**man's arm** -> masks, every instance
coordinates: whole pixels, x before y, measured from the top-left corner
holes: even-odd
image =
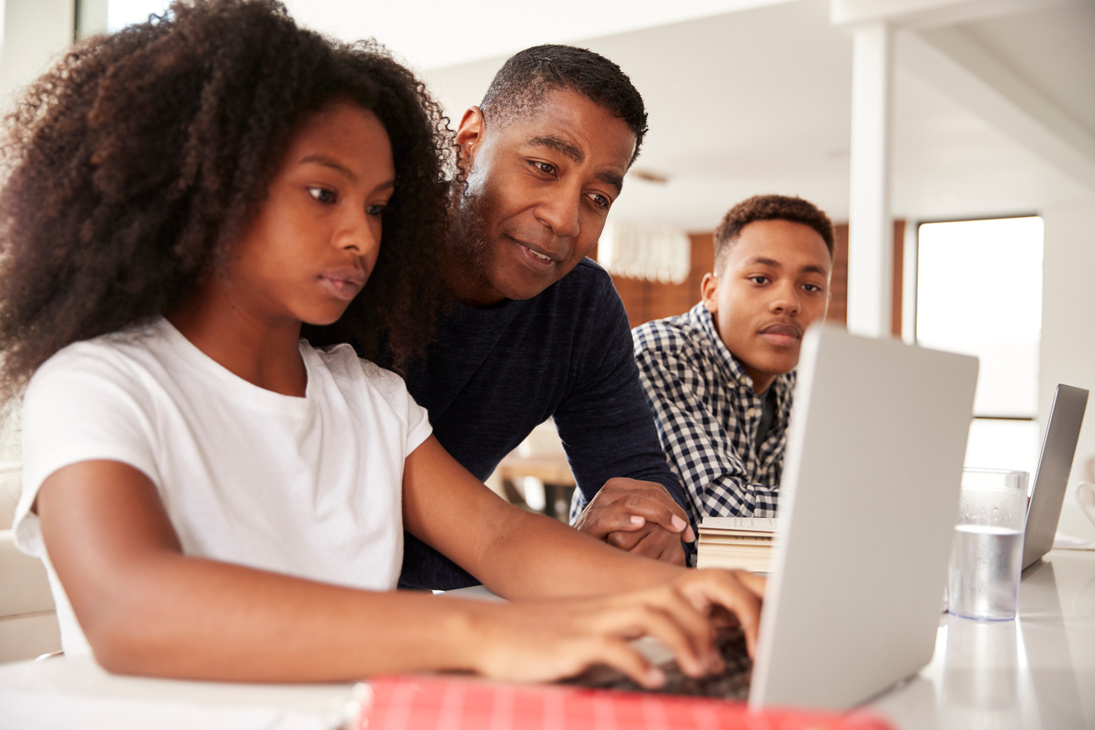
[[[733,409],[727,414],[728,424],[724,425],[714,413],[711,394],[707,392],[715,384],[695,369],[700,365],[686,354],[670,346],[648,347],[641,340],[636,350],[636,359],[646,396],[655,414],[659,436],[670,461],[689,494],[688,508],[691,518],[698,522],[705,515],[738,516],[773,516],[778,502],[778,484],[761,484],[752,479],[742,451],[751,448],[745,424],[739,424]],[[778,471],[779,453],[770,457],[777,463],[765,465],[767,471]]]
[[[695,540],[684,509],[687,500],[661,449],[651,412],[643,394],[635,362],[626,312],[606,273],[599,271],[603,288],[591,309],[583,312],[573,380],[569,392],[553,416],[582,496],[589,504],[573,521],[577,528],[623,549],[681,564],[685,560],[681,540]]]

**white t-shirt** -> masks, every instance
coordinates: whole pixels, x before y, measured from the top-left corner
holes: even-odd
[[[47,361],[31,378],[22,407],[24,487],[14,520],[15,545],[45,562],[57,606],[63,647],[67,654],[91,651],[46,553],[37,516],[30,511],[43,480],[62,467],[87,460],[114,460],[136,467],[153,481],[185,553],[360,589],[389,590],[396,586],[402,559],[401,485],[405,458],[431,434],[427,413],[412,400],[399,376],[358,358],[347,344],[321,352],[302,340],[300,350],[308,373],[305,397],[291,397],[265,390],[241,379],[202,353],[164,318],[151,325],[69,345]]]

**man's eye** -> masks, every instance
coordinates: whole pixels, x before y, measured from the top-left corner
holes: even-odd
[[[316,201],[323,203],[332,203],[336,201],[337,197],[334,191],[328,189],[317,187],[308,187],[308,192]]]
[[[556,169],[554,165],[550,163],[539,161],[532,161],[531,164],[539,171],[545,174],[552,175],[556,174]]]
[[[588,196],[599,208],[606,209],[610,207],[612,201],[606,196],[597,193],[593,193]]]
[[[804,287],[807,291],[813,292],[817,292],[819,293],[823,291],[819,285],[813,284],[805,284]]]

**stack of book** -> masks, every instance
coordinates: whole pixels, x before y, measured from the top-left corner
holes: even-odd
[[[707,516],[701,521],[697,543],[697,568],[738,568],[760,573],[768,573],[777,518],[727,517],[717,517]]]

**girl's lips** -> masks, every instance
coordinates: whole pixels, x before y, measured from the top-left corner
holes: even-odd
[[[321,284],[333,295],[337,298],[345,300],[352,300],[361,290],[365,283],[365,272],[354,270],[342,271],[328,272],[320,275]]]

